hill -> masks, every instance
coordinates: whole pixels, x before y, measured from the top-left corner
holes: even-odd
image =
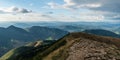
[[[20,28],[12,25],[6,28],[2,28],[1,26],[0,31],[0,56],[4,54],[4,53],[13,48],[21,46],[32,41],[41,40],[56,40],[62,37],[67,34],[69,33],[66,31],[61,30],[59,29],[53,28],[43,27],[37,26],[33,26],[27,29]]]
[[[83,33],[79,33],[80,32],[76,33],[71,33],[65,36],[54,43],[49,45],[46,48],[46,46],[42,46],[42,50],[41,48],[40,50],[41,47],[39,45],[39,47],[34,49],[34,50],[29,49],[30,51],[27,50],[27,51],[21,54],[11,58],[12,57],[7,58],[3,58],[5,55],[1,58],[4,60],[31,60],[80,60],[78,59],[85,60],[116,60],[120,59],[120,39],[116,38],[106,37],[94,35]],[[34,54],[33,56],[33,51],[35,51],[37,52],[34,52],[35,56]],[[15,51],[14,54],[16,54]],[[43,48],[44,47],[44,50]],[[28,53],[30,54],[27,54]]]
[[[90,30],[86,30],[82,31],[84,32],[97,35],[103,36],[107,36],[111,37],[120,38],[120,35],[117,34],[111,31],[106,30],[102,29],[88,29]]]

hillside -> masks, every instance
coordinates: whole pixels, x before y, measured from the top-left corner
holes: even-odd
[[[55,40],[47,40],[43,41],[39,40],[39,41],[29,43],[24,46],[18,47],[20,48],[15,48],[11,50],[3,56],[2,59],[0,59],[1,60],[6,60],[4,59],[3,58],[9,58],[10,60],[14,60],[16,58],[21,57],[19,56],[23,57],[22,56],[26,57],[30,57],[35,55],[37,51],[38,52],[39,51],[37,50],[42,51],[46,48],[50,46],[49,45],[55,42]],[[13,57],[14,59],[12,59]]]
[[[7,60],[5,59],[10,60],[80,60],[78,59],[85,60],[119,60],[120,58],[120,39],[116,38],[107,37],[99,36],[83,33],[71,33],[67,35],[56,42],[52,44],[48,45],[49,46],[43,49],[40,49],[40,46],[34,50],[27,51],[23,53],[21,54],[23,55],[19,55],[16,57],[14,57],[10,58],[12,57],[7,58],[3,58],[4,57],[5,57],[5,54],[2,58],[2,59],[3,60]],[[33,55],[32,54],[34,53],[30,51],[36,51],[37,49],[37,52],[33,52],[37,54]],[[14,54],[16,54],[15,51]],[[27,54],[28,53],[30,54]]]
[[[54,40],[57,39],[61,38],[63,36],[69,32],[58,29],[54,28],[43,27],[37,26],[33,26],[29,28],[26,29],[20,28],[12,25],[6,28],[2,28],[1,26],[0,31],[0,36],[2,40],[6,40],[7,39],[12,40],[10,39],[16,40],[29,41],[33,40],[32,41],[39,39],[45,40],[46,39],[49,37],[52,37]],[[59,35],[57,34],[62,33]]]
[[[0,57],[2,55],[9,50],[13,48],[15,48],[23,45],[32,41],[41,40],[56,40],[62,37],[67,34],[69,33],[66,31],[61,30],[59,29],[53,28],[43,27],[37,26],[33,26],[25,30],[26,29],[20,28],[12,25],[6,28],[0,27]]]
[[[102,29],[88,29],[90,30],[86,30],[82,31],[84,32],[97,35],[104,36],[112,37],[119,38],[120,38],[120,35],[117,34],[111,31],[106,30]]]

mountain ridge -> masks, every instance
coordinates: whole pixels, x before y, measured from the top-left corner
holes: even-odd
[[[108,30],[102,29],[88,29],[83,31],[81,31],[86,33],[93,34],[103,36],[113,37],[116,38],[120,38],[120,35]]]
[[[115,38],[100,36],[88,34],[79,32],[74,32],[76,33],[70,33],[65,36],[54,43],[44,50],[42,51],[38,51],[36,55],[31,57],[26,57],[23,55],[22,57],[22,55],[16,58],[10,59],[13,60],[19,60],[20,57],[21,59],[22,60],[77,60],[82,59],[80,60],[94,59],[92,60],[101,59],[120,59],[120,49],[119,51],[120,45],[120,40],[119,38]],[[76,55],[77,54],[79,55]]]
[[[21,46],[29,42],[39,40],[45,40],[49,38],[51,38],[51,40],[56,40],[62,37],[68,33],[69,32],[58,29],[54,28],[42,27],[36,27],[34,26],[28,29],[31,31],[26,31],[25,29],[17,27],[13,25],[10,26],[6,28],[4,28],[0,27],[0,56],[7,51],[12,48],[14,48],[14,46],[18,47],[16,46]],[[6,49],[3,49],[4,48]]]

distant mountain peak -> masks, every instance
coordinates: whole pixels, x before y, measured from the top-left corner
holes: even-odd
[[[18,28],[13,25],[11,25],[7,28]]]

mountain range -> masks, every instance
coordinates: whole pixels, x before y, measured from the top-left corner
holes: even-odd
[[[6,27],[0,27],[0,56],[1,56],[10,50],[14,48],[16,48],[22,46],[26,44],[31,45],[31,42],[33,46],[34,44],[33,42],[40,40],[39,41],[47,41],[45,40],[55,41],[59,40],[59,39],[64,37],[62,36],[66,36],[69,32],[82,32],[96,35],[101,36],[112,37],[116,38],[120,38],[119,29],[119,27],[117,27],[113,30],[109,29],[110,28],[104,29],[106,27],[110,27],[106,25],[102,25],[104,26],[104,28],[102,27],[101,29],[101,26],[99,30],[98,27],[92,26],[92,23],[91,26],[88,24],[84,25],[84,23],[82,24],[83,23],[79,24],[81,25],[72,23],[70,24],[74,24],[74,25],[64,24],[63,22],[63,25],[55,23],[52,25],[49,24],[51,23],[43,23],[39,24],[43,26],[29,26],[29,24],[18,23],[22,25],[17,25],[16,23],[16,26],[12,25],[5,28]],[[49,47],[48,45],[49,45],[47,42],[47,46],[45,45],[46,48],[45,49]],[[25,29],[24,25],[27,26]],[[22,26],[20,27],[15,27],[17,26]],[[116,25],[114,26],[118,26],[120,25]],[[43,43],[46,44],[46,43],[46,42]],[[30,47],[28,49],[28,47],[27,45],[28,50]],[[88,26],[89,25],[89,28]],[[25,47],[26,49],[26,46]],[[33,47],[32,48],[34,49]]]
[[[57,41],[50,44],[46,44],[42,43],[44,44],[38,42],[36,42],[40,44],[35,44],[31,46],[31,45],[19,47],[20,48],[16,48],[10,51],[1,57],[1,60],[119,60],[120,58],[120,39],[118,38],[114,38],[101,36],[89,34],[78,32],[74,33],[70,33],[66,35],[62,38],[58,40]]]
[[[119,31],[120,25],[120,23],[118,22],[114,23],[116,22],[59,22],[53,21],[55,22],[8,22],[0,23],[0,27],[7,27],[11,25],[13,25],[17,27],[23,28],[35,26],[40,26],[54,28],[62,29],[67,30],[70,32],[77,32],[82,31],[88,29],[102,29],[111,31],[115,33],[120,34],[120,29]]]
[[[29,42],[35,41],[38,40],[57,40],[67,34],[69,33],[66,31],[61,30],[59,29],[53,28],[43,27],[37,26],[33,26],[29,28],[24,28],[26,29],[20,28],[12,25],[6,28],[0,27],[0,57],[2,55],[9,50],[16,47],[21,46]]]

